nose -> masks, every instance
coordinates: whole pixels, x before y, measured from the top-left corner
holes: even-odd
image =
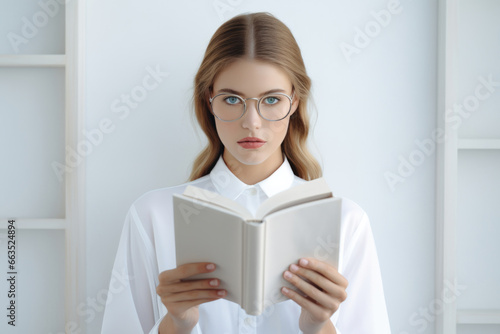
[[[246,111],[244,117],[243,123],[243,127],[248,128],[259,128],[261,125],[261,118],[258,112],[258,101],[260,101],[256,98],[248,98],[246,101]],[[255,100],[255,102],[251,101],[248,100]]]

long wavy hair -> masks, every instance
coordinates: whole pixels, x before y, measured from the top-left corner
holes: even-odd
[[[192,181],[208,174],[215,165],[224,148],[217,132],[214,117],[211,113],[208,98],[211,89],[217,75],[231,63],[239,59],[252,59],[269,63],[277,66],[287,73],[295,90],[295,95],[299,100],[298,108],[290,118],[289,127],[281,147],[282,152],[287,158],[295,175],[306,180],[312,180],[322,176],[322,171],[318,162],[307,148],[307,141],[309,130],[309,117],[306,109],[310,93],[311,81],[307,74],[299,46],[287,26],[269,13],[253,13],[236,16],[220,26],[210,40],[203,59],[194,81],[194,94],[193,98],[195,115],[200,126],[208,139],[208,144],[199,154],[193,163],[192,171],[189,180]]]

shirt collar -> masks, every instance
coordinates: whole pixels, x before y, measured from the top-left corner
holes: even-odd
[[[258,187],[269,197],[289,188],[292,186],[295,176],[287,159],[284,155],[284,161],[280,167],[271,175],[267,178],[255,185],[247,185],[235,176],[229,169],[225,163],[221,155],[216,164],[210,173],[211,180],[218,192],[225,197],[235,200],[244,190],[253,187]]]

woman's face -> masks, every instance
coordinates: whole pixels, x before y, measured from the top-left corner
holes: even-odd
[[[247,109],[242,118],[232,122],[225,122],[215,118],[217,132],[224,146],[223,158],[227,162],[236,160],[245,165],[257,165],[264,162],[268,165],[278,166],[282,163],[281,145],[287,132],[290,116],[296,109],[298,105],[298,100],[294,98],[290,114],[281,121],[269,121],[262,118],[258,113],[256,100],[246,100]],[[286,73],[276,66],[268,63],[253,60],[239,59],[227,67],[216,77],[213,87],[212,97],[220,93],[229,92],[240,96],[245,99],[254,97],[259,98],[271,92],[280,92],[292,97],[292,85]],[[244,140],[250,137],[257,138],[263,142],[259,144],[250,144]]]

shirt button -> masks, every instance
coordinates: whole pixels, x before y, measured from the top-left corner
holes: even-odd
[[[247,317],[246,319],[245,317],[245,321],[244,319],[246,325],[248,326],[252,326],[254,321],[253,322],[253,318],[249,317]]]
[[[257,193],[257,189],[253,187],[248,189],[250,190],[249,191],[250,195],[255,196]]]

